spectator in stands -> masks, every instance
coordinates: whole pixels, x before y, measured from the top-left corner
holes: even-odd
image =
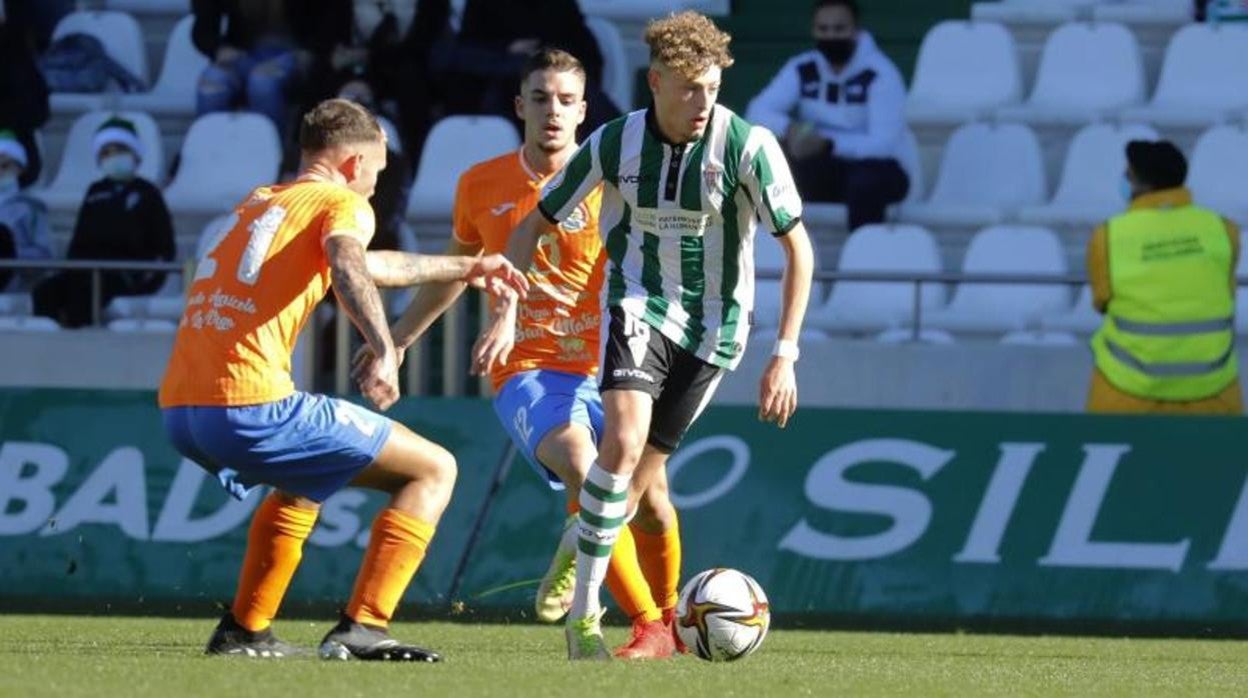
[[[37,180],[42,169],[41,155],[34,138],[35,131],[45,123],[50,116],[47,85],[36,64],[34,29],[24,15],[13,10],[22,4],[8,0],[6,12],[0,13],[0,128],[15,133],[26,154],[27,163],[20,178],[21,186],[26,187]]]
[[[504,116],[522,127],[514,109],[515,83],[528,57],[541,46],[559,47],[577,57],[585,67],[588,77],[586,92],[588,111],[580,130],[582,136],[620,114],[620,110],[602,90],[603,57],[576,0],[467,0],[459,34],[454,46],[434,53],[435,71],[446,72],[446,113],[480,113]]]
[[[1133,141],[1126,146],[1128,166],[1121,187],[1130,201],[1128,210],[1096,229],[1089,243],[1086,259],[1095,308],[1106,316],[1103,324],[1092,340],[1095,363],[1087,407],[1093,412],[1240,414],[1243,410],[1237,359],[1234,351],[1235,273],[1239,252],[1239,232],[1234,224],[1212,211],[1193,205],[1190,191],[1185,186],[1188,163],[1178,148],[1168,141]]]
[[[227,110],[238,106],[267,115],[282,133],[286,133],[288,103],[292,93],[302,87],[300,77],[324,70],[322,66],[329,60],[335,46],[349,43],[352,21],[350,2],[319,2],[315,0],[193,0],[192,7],[195,18],[192,35],[196,47],[212,61],[201,76],[198,88],[197,110],[199,114]]]
[[[51,257],[46,207],[43,203],[21,191],[20,178],[28,162],[27,151],[12,131],[0,131],[0,259],[46,259]],[[33,278],[35,273],[18,274],[9,269],[0,269],[0,291],[6,290],[15,278]]]
[[[884,220],[886,207],[905,198],[910,182],[898,159],[906,144],[904,111],[905,87],[900,72],[876,45],[871,35],[859,26],[859,9],[856,0],[817,0],[811,24],[815,47],[790,59],[768,85],[748,106],[746,119],[770,129],[783,142],[798,188],[804,200],[847,204],[850,230]]]
[[[104,122],[96,132],[93,144],[98,166],[104,176],[90,186],[81,205],[67,256],[70,260],[171,261],[176,257],[171,217],[159,189],[136,173],[144,152],[132,122],[114,117]],[[79,327],[92,322],[92,278],[88,272],[63,272],[38,283],[32,294],[35,313],[55,319],[65,327]],[[127,271],[101,273],[101,310],[114,297],[124,295],[148,295],[158,290],[165,280],[164,272]]]

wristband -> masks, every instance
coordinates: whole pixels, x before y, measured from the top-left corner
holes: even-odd
[[[772,354],[776,357],[785,358],[793,361],[797,361],[800,355],[800,350],[796,341],[783,339],[778,339],[775,343]]]

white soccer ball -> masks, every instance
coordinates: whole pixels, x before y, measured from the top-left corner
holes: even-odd
[[[751,577],[735,569],[717,568],[702,572],[690,579],[681,592],[676,611],[676,626],[679,637],[690,650],[700,658],[711,661],[733,661],[749,655],[758,649],[766,635],[770,624],[770,611],[767,598],[761,586]]]

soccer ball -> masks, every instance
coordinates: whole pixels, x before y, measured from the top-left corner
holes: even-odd
[[[749,655],[758,649],[766,635],[770,621],[770,611],[767,598],[763,590],[753,578],[735,569],[717,568],[702,572],[690,579],[681,592],[676,609],[676,630],[682,642],[700,658],[711,661],[733,661]]]

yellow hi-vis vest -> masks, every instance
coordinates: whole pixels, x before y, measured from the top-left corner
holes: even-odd
[[[1106,230],[1111,294],[1104,323],[1091,340],[1096,364],[1111,384],[1127,393],[1153,400],[1188,401],[1214,396],[1237,379],[1237,360],[1234,350],[1234,296],[1229,286],[1234,254],[1222,218],[1210,211],[1189,205],[1175,208],[1152,208],[1131,210],[1110,220]]]

